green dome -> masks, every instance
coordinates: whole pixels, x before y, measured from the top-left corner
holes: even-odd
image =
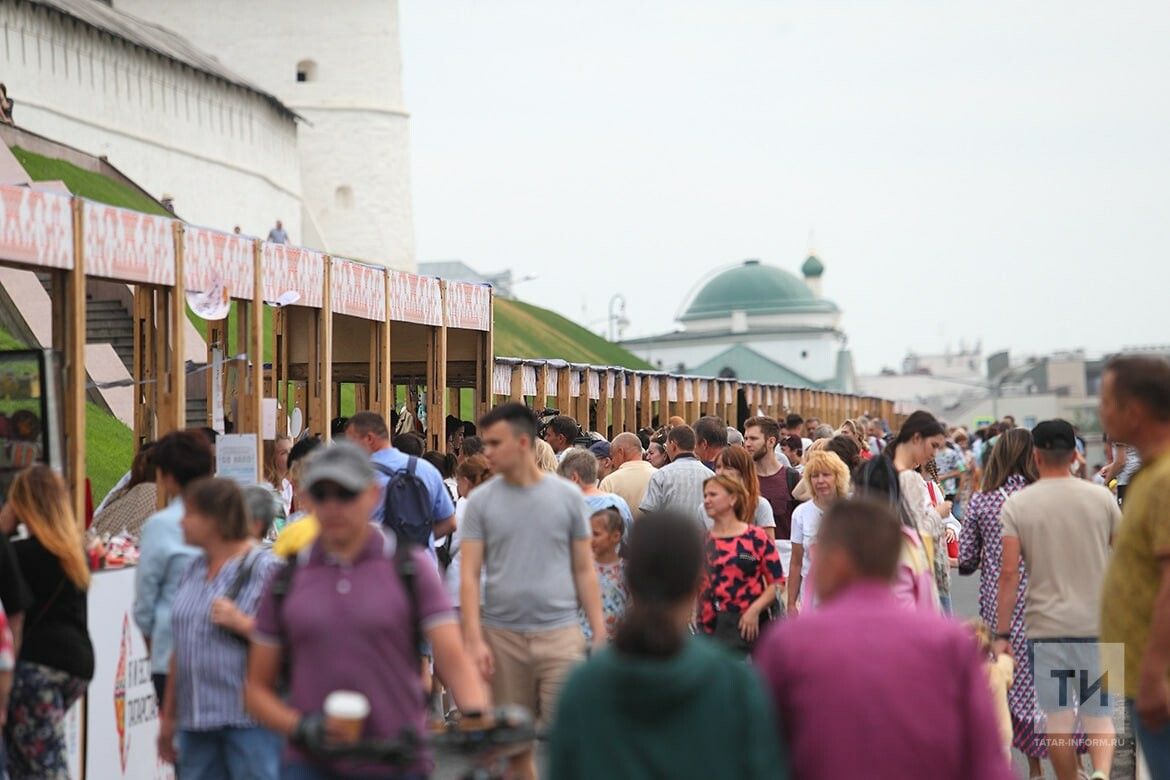
[[[794,313],[834,313],[838,309],[832,302],[816,297],[805,282],[791,273],[779,268],[761,264],[759,260],[746,260],[740,265],[721,272],[705,283],[693,297],[679,321],[704,320],[730,316],[733,311],[743,311],[750,315],[760,315]]]
[[[823,275],[825,268],[823,262],[813,254],[810,254],[801,267],[802,274],[807,278],[815,278]]]

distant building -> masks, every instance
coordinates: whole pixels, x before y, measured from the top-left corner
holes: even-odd
[[[513,285],[519,282],[514,279],[513,271],[509,269],[494,273],[482,274],[461,261],[456,260],[419,263],[418,268],[418,273],[427,276],[434,276],[449,280],[492,285],[495,296],[510,299],[514,299]]]
[[[859,377],[860,392],[881,396],[929,410],[950,424],[976,428],[1010,414],[1020,426],[1030,427],[1045,419],[1060,418],[1068,420],[1090,437],[1101,432],[1097,409],[1104,366],[1112,355],[1089,356],[1082,350],[1057,352],[1047,355],[1013,359],[1006,350],[987,356],[981,373],[973,376],[969,370],[970,361],[983,358],[977,347],[978,355],[961,351],[962,359],[952,356],[952,368],[962,364],[964,370],[953,376],[933,374],[933,368],[948,369],[945,360],[939,366],[937,356],[908,356],[903,366],[913,368],[920,373],[889,373]],[[1123,348],[1122,354],[1143,352],[1170,357],[1170,345]]]
[[[854,393],[855,385],[852,357],[840,326],[841,310],[831,301],[821,296],[821,280],[826,267],[815,255],[808,256],[802,267],[803,279],[783,269],[752,259],[718,271],[701,282],[685,302],[678,317],[678,331],[622,341],[623,347],[664,370],[823,389]]]
[[[279,218],[293,243],[411,271],[415,266],[409,168],[409,117],[403,104],[397,0],[351,0],[329,4],[304,0],[29,0],[0,4],[0,59],[17,126],[108,160],[157,197],[172,194],[175,214],[190,222],[227,231],[240,224],[242,233],[264,237]]]

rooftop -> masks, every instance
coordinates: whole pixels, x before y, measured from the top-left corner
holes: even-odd
[[[805,282],[793,274],[778,267],[762,264],[758,259],[749,259],[738,265],[722,270],[703,283],[689,300],[679,320],[685,322],[730,317],[734,311],[742,311],[749,315],[760,315],[798,313],[834,313],[839,310],[833,302],[816,296]]]

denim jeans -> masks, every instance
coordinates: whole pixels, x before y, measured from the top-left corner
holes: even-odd
[[[1170,780],[1170,725],[1164,725],[1156,731],[1151,731],[1142,724],[1135,710],[1134,700],[1127,700],[1126,704],[1129,718],[1138,741],[1138,747],[1148,767],[1150,780]]]
[[[283,742],[280,736],[264,728],[251,727],[247,728],[225,728],[206,731],[183,730],[179,734],[179,776],[186,780],[277,780],[280,775],[280,759]]]

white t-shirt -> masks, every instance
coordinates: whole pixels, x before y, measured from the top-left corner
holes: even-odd
[[[807,579],[811,564],[811,556],[812,548],[815,544],[823,511],[814,501],[808,501],[801,503],[792,513],[792,542],[801,544],[803,548],[801,579]]]

